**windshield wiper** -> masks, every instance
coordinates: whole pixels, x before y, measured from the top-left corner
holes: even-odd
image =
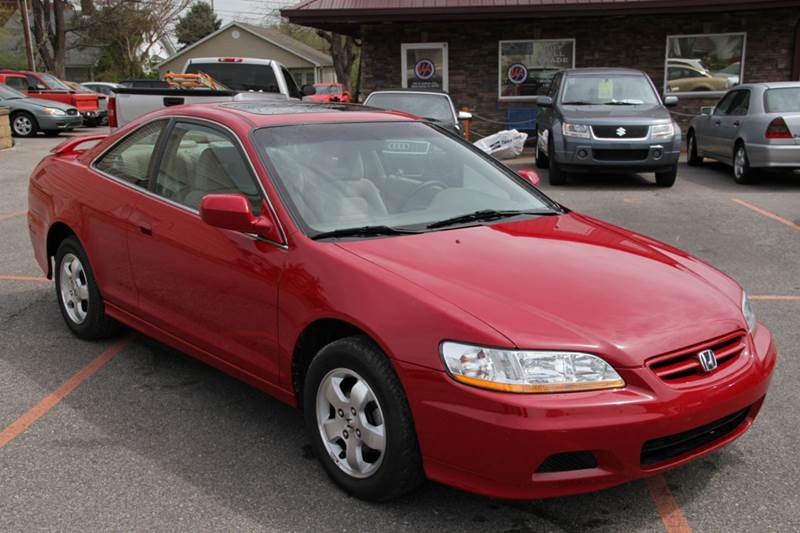
[[[322,232],[310,237],[314,240],[318,240],[328,238],[335,238],[361,236],[397,235],[414,234],[421,233],[418,231],[396,228],[384,225],[369,226],[346,228]]]
[[[645,102],[638,100],[614,100],[602,103],[601,105],[643,105]]]
[[[434,229],[462,223],[477,221],[488,221],[512,217],[520,215],[539,215],[544,216],[557,214],[556,212],[546,211],[501,210],[495,210],[487,209],[453,217],[434,222],[425,226],[429,229]]]
[[[597,104],[593,102],[581,101],[570,101],[566,102],[561,102],[561,105],[575,105],[579,106],[588,105],[597,105]]]

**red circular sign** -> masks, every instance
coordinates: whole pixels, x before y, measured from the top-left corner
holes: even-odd
[[[431,60],[423,58],[418,61],[417,62],[414,67],[414,73],[417,78],[421,80],[428,80],[434,77],[436,69],[434,64]]]
[[[507,76],[510,82],[518,85],[523,83],[527,80],[528,76],[528,70],[526,66],[519,63],[514,64],[510,65],[507,71]]]

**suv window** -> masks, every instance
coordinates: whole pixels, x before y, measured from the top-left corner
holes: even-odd
[[[149,167],[160,135],[166,123],[165,119],[144,125],[132,133],[103,156],[95,165],[95,169],[143,188],[148,188],[149,182]]]
[[[197,210],[203,197],[210,194],[241,193],[249,199],[254,215],[260,213],[262,199],[254,177],[237,145],[226,135],[214,128],[190,122],[177,122],[170,132],[157,174],[154,193],[192,209]]]
[[[563,74],[559,73],[554,76],[549,92],[549,96],[555,101],[557,95],[561,84]]]
[[[301,98],[302,96],[290,72],[284,67],[281,68],[285,80],[287,85],[288,92],[290,97]]]
[[[732,91],[725,95],[722,99],[717,105],[714,110],[714,115],[724,115],[728,114],[728,110],[731,106],[736,95],[737,91]]]

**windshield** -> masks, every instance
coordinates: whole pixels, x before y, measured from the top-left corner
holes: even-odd
[[[521,211],[552,215],[559,207],[507,169],[493,162],[468,144],[442,133],[426,124],[417,122],[386,122],[382,123],[309,124],[262,128],[255,131],[254,138],[259,149],[265,155],[282,196],[302,228],[310,235],[357,227],[382,226],[397,229],[427,230],[428,225],[454,217],[482,211]]]
[[[800,86],[793,87],[770,89],[765,92],[765,107],[767,113],[777,113],[800,112]]]
[[[25,98],[24,94],[4,84],[0,84],[0,99],[14,99]]]
[[[39,73],[38,76],[47,84],[50,89],[72,91],[73,89],[57,78],[49,74],[43,73]]]
[[[194,63],[187,66],[186,73],[193,73],[203,72],[209,75],[217,81],[235,91],[250,91],[276,93],[280,93],[280,89],[271,65],[239,63]]]
[[[365,100],[365,105],[386,109],[400,111],[436,121],[451,123],[455,122],[453,111],[450,101],[445,95],[416,93],[373,93]]]
[[[635,104],[657,104],[659,100],[648,79],[640,75],[620,75],[618,76],[567,76],[564,82],[564,88],[561,100],[562,104],[596,105],[620,103]]]
[[[314,85],[317,94],[321,94],[328,95],[338,94],[341,92],[341,88],[339,86],[331,85]]]

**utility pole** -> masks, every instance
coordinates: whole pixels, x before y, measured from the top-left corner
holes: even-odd
[[[29,70],[36,71],[35,59],[30,28],[30,23],[28,13],[28,0],[18,0],[18,3],[21,15],[25,45],[27,60]]]

